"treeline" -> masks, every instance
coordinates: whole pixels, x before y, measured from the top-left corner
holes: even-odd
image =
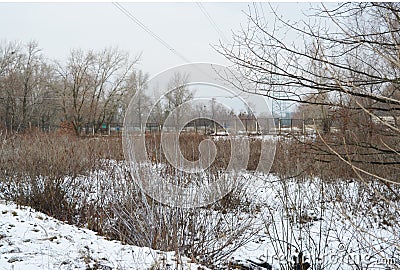
[[[100,51],[72,49],[64,62],[47,58],[42,51],[37,42],[33,41],[27,43],[3,41],[0,45],[0,128],[5,128],[11,131],[22,131],[28,128],[37,127],[41,129],[48,129],[67,124],[78,134],[88,126],[96,132],[105,124],[122,121],[128,102],[148,76],[134,66],[139,60],[138,56],[132,56],[128,53],[117,48],[106,48]]]

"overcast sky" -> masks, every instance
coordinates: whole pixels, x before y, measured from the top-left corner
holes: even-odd
[[[152,76],[170,67],[185,63],[185,61],[172,52],[130,19],[111,3],[0,3],[0,40],[27,42],[31,40],[36,40],[46,56],[52,59],[64,60],[72,48],[93,49],[98,50],[110,46],[115,46],[128,51],[133,55],[142,54],[138,67]],[[180,3],[121,3],[132,15],[190,62],[210,62],[222,64],[229,64],[226,60],[212,49],[211,44],[217,44],[219,39],[223,41],[230,40],[232,31],[236,31],[247,22],[245,13],[251,3],[204,3],[199,6],[196,2]],[[296,19],[301,15],[301,9],[306,9],[310,6],[304,3],[298,4],[280,3],[273,6],[278,6],[280,13],[289,18]],[[218,33],[202,10],[201,5],[210,16],[217,27],[222,33]],[[268,13],[268,3],[263,3],[267,19],[272,18]]]

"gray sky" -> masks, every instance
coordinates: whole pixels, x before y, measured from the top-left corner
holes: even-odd
[[[99,50],[108,46],[115,46],[128,51],[133,55],[142,54],[140,63],[137,67],[153,75],[169,68],[186,62],[165,47],[131,20],[111,3],[47,3],[0,3],[0,40],[27,42],[31,40],[36,40],[46,56],[52,59],[64,60],[71,49],[76,48]],[[219,39],[224,39],[213,27],[198,5],[194,2],[182,3],[121,3],[129,12],[160,37],[178,52],[192,62],[210,62],[222,64],[229,64],[226,60],[212,49],[210,44],[217,44]],[[244,13],[252,3],[203,3],[202,5],[220,30],[226,38],[231,39],[231,32],[240,29],[241,25],[245,26],[247,21]],[[308,8],[308,4],[303,3],[299,4],[278,3],[280,13],[292,19],[297,19],[301,16],[300,8]],[[268,3],[263,3],[266,14]]]

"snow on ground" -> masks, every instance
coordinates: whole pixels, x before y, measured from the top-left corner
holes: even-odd
[[[98,236],[92,231],[67,224],[27,207],[18,207],[13,203],[0,201],[0,270],[13,269],[17,270],[56,269],[156,269],[151,267],[158,265],[161,269],[182,269],[206,269],[190,262],[188,258],[183,258],[181,266],[177,267],[174,252],[166,252],[156,251],[149,248],[124,245],[117,241],[110,241]]]
[[[400,231],[398,223],[389,225],[386,219],[397,216],[396,210],[392,210],[392,215],[380,218],[379,213],[383,204],[379,201],[367,207],[370,197],[366,196],[365,191],[357,181],[339,181],[332,183],[325,183],[317,179],[302,181],[289,181],[283,182],[272,176],[249,176],[252,187],[248,189],[252,197],[262,204],[258,215],[262,229],[249,243],[236,250],[232,255],[232,261],[247,266],[251,269],[287,269],[287,265],[292,265],[293,269],[297,269],[294,265],[298,262],[299,252],[302,251],[302,261],[311,264],[311,269],[400,269],[400,251],[399,247]],[[257,263],[267,262],[269,266],[264,268],[254,268],[255,264],[249,261]],[[346,201],[335,202],[338,186],[340,194]],[[292,210],[286,212],[285,207]],[[386,215],[391,212],[386,210]],[[397,204],[395,209],[399,209]]]
[[[315,179],[283,181],[271,175],[245,173],[243,177],[247,185],[247,194],[256,207],[254,213],[246,213],[254,216],[254,229],[260,228],[259,233],[248,243],[236,250],[231,256],[231,261],[238,262],[242,265],[250,265],[249,260],[260,263],[267,262],[275,269],[280,269],[289,261],[294,264],[293,256],[298,256],[298,250],[304,251],[304,260],[311,263],[315,269],[400,269],[400,225],[397,211],[400,207],[400,202],[395,200],[388,205],[373,193],[383,186],[371,182],[368,188],[356,181],[348,181],[338,180],[331,183]],[[169,253],[122,244],[116,241],[109,241],[97,236],[95,232],[69,225],[49,217],[30,208],[19,208],[14,204],[0,201],[0,270],[7,269],[149,269],[158,263],[161,269],[177,269],[174,253]],[[88,176],[84,176],[74,179],[66,179],[66,186],[81,186],[83,191],[79,190],[79,194],[68,192],[72,199],[81,196],[82,203],[92,200],[108,201],[114,199],[116,194],[121,194],[120,187],[127,185],[121,172],[123,165],[112,161],[110,171],[97,170]],[[189,259],[184,259],[185,269],[198,269],[197,265],[189,263]],[[121,183],[110,181],[115,175],[119,175]],[[286,241],[292,249],[287,251]]]

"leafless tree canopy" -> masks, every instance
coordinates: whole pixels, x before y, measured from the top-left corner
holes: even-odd
[[[23,128],[28,127],[29,123],[35,122],[36,123],[47,121],[49,116],[52,112],[43,108],[46,98],[52,97],[49,88],[52,83],[51,76],[53,72],[49,64],[44,61],[43,56],[36,42],[30,42],[24,46],[15,42],[3,42],[0,46],[0,100],[1,104],[0,108],[1,112],[2,124],[7,126],[11,126],[17,128]]]
[[[275,21],[273,25],[266,24],[266,19],[260,16],[260,11],[254,6],[249,12],[249,21],[248,26],[234,36],[235,43],[231,45],[223,45],[217,48],[222,53],[244,74],[256,85],[261,94],[272,96],[272,91],[282,91],[287,99],[307,103],[311,103],[307,98],[309,94],[324,93],[329,94],[329,101],[319,100],[319,104],[353,107],[340,97],[367,98],[374,102],[369,108],[373,110],[378,102],[388,103],[394,107],[399,105],[399,101],[386,96],[383,91],[390,85],[398,84],[399,53],[398,48],[399,36],[398,7],[396,3],[375,4],[371,3],[361,3],[357,4],[342,4],[335,9],[329,10],[323,6],[311,16],[311,20],[320,20],[315,24],[300,22],[291,24],[287,22],[277,14],[273,13]],[[295,41],[287,43],[282,38],[291,34],[296,37]],[[392,109],[399,110],[398,106]]]
[[[101,51],[85,51],[77,49],[71,51],[66,63],[56,62],[49,60],[43,55],[37,42],[32,41],[26,44],[15,42],[4,42],[0,44],[0,113],[1,125],[11,130],[22,130],[33,127],[43,128],[53,126],[59,126],[62,121],[71,123],[76,133],[80,133],[84,127],[88,126],[95,131],[105,124],[115,121],[121,122],[126,106],[126,101],[147,81],[148,76],[136,70],[134,66],[138,60],[138,56],[132,59],[128,53],[115,48],[107,48]]]
[[[85,52],[73,49],[65,67],[58,67],[58,74],[63,86],[61,90],[63,115],[66,120],[71,119],[75,129],[79,132],[82,127],[83,123],[89,123],[98,129],[102,123],[108,123],[113,120],[116,112],[124,100],[125,95],[129,92],[129,87],[128,79],[133,67],[137,60],[130,61],[127,53],[122,52],[115,49],[106,49],[97,53],[91,51]]]
[[[270,6],[270,14],[255,4],[248,9],[248,25],[234,35],[234,41],[232,45],[221,44],[215,48],[232,62],[232,66],[249,80],[248,88],[242,90],[281,100],[297,102],[302,105],[298,107],[298,113],[317,119],[322,119],[324,134],[336,130],[336,135],[323,138],[325,147],[321,146],[316,153],[317,159],[324,162],[329,161],[328,155],[333,154],[345,161],[357,166],[362,163],[384,165],[392,171],[387,176],[393,180],[399,172],[397,167],[400,163],[399,148],[400,90],[399,86],[400,56],[399,45],[400,40],[399,3],[344,3],[330,9],[323,4],[319,8],[308,11],[309,21],[288,22]],[[293,41],[287,41],[287,37],[293,37]]]

